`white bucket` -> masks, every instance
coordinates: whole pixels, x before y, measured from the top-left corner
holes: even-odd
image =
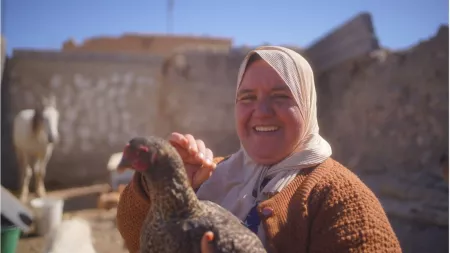
[[[35,214],[35,220],[36,228],[38,235],[43,236],[45,235],[60,224],[62,220],[63,215],[63,211],[64,201],[60,199],[48,197],[38,198],[31,200],[30,204]]]

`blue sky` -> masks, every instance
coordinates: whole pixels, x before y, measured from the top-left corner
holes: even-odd
[[[332,29],[362,11],[369,11],[372,15],[376,31],[381,45],[393,49],[401,49],[416,44],[419,40],[426,39],[435,34],[440,24],[448,24],[448,0],[347,0],[343,1],[329,0],[304,1],[298,0],[278,0],[274,1],[238,0],[217,1],[209,0],[175,0],[173,32],[178,34],[207,35],[233,38],[235,45],[257,45],[268,42],[274,44],[292,44],[305,47]],[[129,1],[109,0],[46,0],[42,1],[28,0],[2,0],[2,33],[6,37],[8,54],[15,48],[59,49],[64,41],[70,37],[79,43],[92,36],[119,36],[123,33],[166,33],[166,0],[133,0]]]

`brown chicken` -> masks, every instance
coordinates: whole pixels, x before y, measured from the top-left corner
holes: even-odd
[[[240,220],[231,213],[213,202],[198,200],[190,184],[181,158],[176,150],[166,140],[155,137],[148,138],[135,138],[131,140],[125,149],[121,164],[123,166],[128,166],[142,174],[147,184],[151,206],[142,227],[140,241],[140,253],[200,253],[200,241],[205,232],[211,231],[215,234],[211,245],[216,253],[261,253],[266,252],[258,236],[244,226]]]

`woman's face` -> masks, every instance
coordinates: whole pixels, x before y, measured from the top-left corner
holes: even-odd
[[[265,61],[260,59],[254,62],[247,68],[237,93],[235,112],[237,129],[237,132],[241,142],[249,155],[256,163],[267,165],[277,163],[291,154],[300,141],[302,123],[300,115],[300,110],[289,88],[275,70]]]

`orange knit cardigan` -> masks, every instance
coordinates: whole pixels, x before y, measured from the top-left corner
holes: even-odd
[[[373,193],[357,176],[342,165],[330,158],[316,167],[302,170],[296,178],[283,190],[260,204],[258,209],[266,234],[270,252],[291,253],[321,252],[325,253],[336,252],[401,252],[400,244],[379,201]],[[131,253],[138,252],[140,230],[150,205],[142,179],[142,175],[136,172],[132,181],[123,192],[117,209],[117,227]]]

